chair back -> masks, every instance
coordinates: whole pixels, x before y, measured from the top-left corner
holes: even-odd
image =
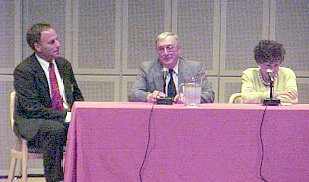
[[[35,153],[31,151],[29,151],[26,139],[20,138],[16,135],[14,133],[15,138],[14,145],[13,149],[11,149],[11,162],[9,171],[8,176],[8,182],[12,182],[13,181],[16,165],[17,159],[21,160],[22,181],[25,182],[27,181],[27,175],[28,159],[43,159],[43,155],[40,153]],[[15,100],[16,96],[16,92],[14,90],[10,95],[10,122],[13,131],[13,129],[15,120],[14,120]]]
[[[15,101],[16,92],[14,91],[13,90],[10,94],[10,112],[9,110],[10,114],[10,123],[13,130],[14,122],[15,122],[14,117]]]
[[[14,118],[15,102],[16,92],[14,91],[13,90],[10,94],[9,109],[10,119],[10,123],[12,130],[14,134],[14,149],[19,150],[21,150],[22,147],[21,146],[23,141],[16,135],[15,134],[13,130],[14,128],[14,122],[15,122]]]
[[[229,98],[228,104],[229,103],[233,103],[242,104],[243,102],[242,97],[242,93],[233,93]]]

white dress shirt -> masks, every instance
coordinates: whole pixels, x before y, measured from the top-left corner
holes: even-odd
[[[54,67],[57,80],[60,93],[61,96],[63,100],[63,107],[66,109],[70,108],[69,107],[67,101],[66,102],[65,92],[63,80],[61,77],[54,59],[53,59],[52,63]],[[50,63],[41,58],[37,55],[35,55],[41,66],[44,71],[46,77],[48,82],[50,92],[50,96],[52,95],[51,92],[52,94],[50,83],[49,69],[49,65]],[[66,117],[65,122],[70,122],[71,118],[71,112],[67,112],[67,116]]]

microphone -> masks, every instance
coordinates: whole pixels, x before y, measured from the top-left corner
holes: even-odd
[[[274,89],[273,91],[274,87],[273,89],[274,77],[272,76],[272,72],[273,73],[271,69],[268,69],[267,68],[266,73],[268,76],[270,80],[270,98],[267,98],[263,100],[263,105],[266,106],[264,105],[269,106],[278,106],[280,103],[280,99],[274,98],[273,97],[273,93]]]
[[[162,79],[164,83],[165,86],[166,82],[166,81],[168,73],[168,69],[164,67],[162,70]],[[165,87],[164,90],[165,92]]]
[[[163,66],[162,73],[163,87],[163,91],[166,95],[166,81],[168,73],[168,68],[164,67]],[[161,104],[170,105],[173,103],[173,99],[171,98],[166,97],[162,98],[157,98],[157,104]]]
[[[272,72],[273,73],[271,69],[267,69],[266,72],[271,82],[274,82],[274,77],[272,76]]]

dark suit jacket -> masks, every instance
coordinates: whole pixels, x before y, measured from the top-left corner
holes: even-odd
[[[163,93],[163,84],[162,71],[163,65],[158,61],[154,61],[152,62],[143,62],[140,67],[139,73],[138,73],[136,82],[135,82],[131,91],[129,95],[129,101],[138,102],[145,102],[148,94],[154,92],[152,91],[157,90]],[[204,102],[210,103],[214,102],[214,98],[215,94],[210,84],[205,75],[204,68],[200,62],[192,61],[186,61],[182,58],[179,58],[178,69],[178,82],[179,84],[183,83],[187,80],[195,76],[202,76],[203,78],[202,82],[201,103],[206,103]]]
[[[15,120],[15,126],[14,131],[19,135],[27,139],[31,139],[37,132],[39,128],[39,123],[45,120],[55,120],[55,122],[64,122],[67,111],[60,111],[51,107],[51,98],[47,79],[43,70],[39,62],[34,55],[32,55],[19,64],[14,71],[14,85],[16,93],[15,108],[14,116]],[[67,103],[68,103],[71,108],[74,101],[80,101],[84,100],[81,92],[78,87],[70,62],[63,58],[56,58],[56,62],[61,78],[63,79]]]

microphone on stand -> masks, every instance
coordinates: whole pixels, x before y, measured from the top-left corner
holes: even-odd
[[[272,76],[272,72],[273,73],[271,69],[267,69],[266,72],[271,82],[274,82],[274,77]]]
[[[274,78],[272,77],[272,73],[273,73],[271,69],[267,69],[266,72],[269,78],[270,82],[270,99],[273,99],[273,86]]]
[[[168,73],[168,69],[164,67],[162,70],[162,74],[163,86],[163,90],[166,95],[166,81]]]
[[[272,76],[272,72],[273,73],[271,69],[267,69],[266,72],[267,76],[268,75],[270,82],[270,97],[263,100],[263,105],[266,106],[264,105],[271,106],[278,106],[280,104],[280,100],[275,98],[273,98],[273,89],[274,77]]]
[[[163,87],[163,91],[166,95],[166,81],[168,73],[168,69],[165,67],[163,67],[162,72]],[[168,97],[163,97],[165,98],[158,98],[157,100],[157,104],[159,104],[172,105],[173,101],[173,99]]]

